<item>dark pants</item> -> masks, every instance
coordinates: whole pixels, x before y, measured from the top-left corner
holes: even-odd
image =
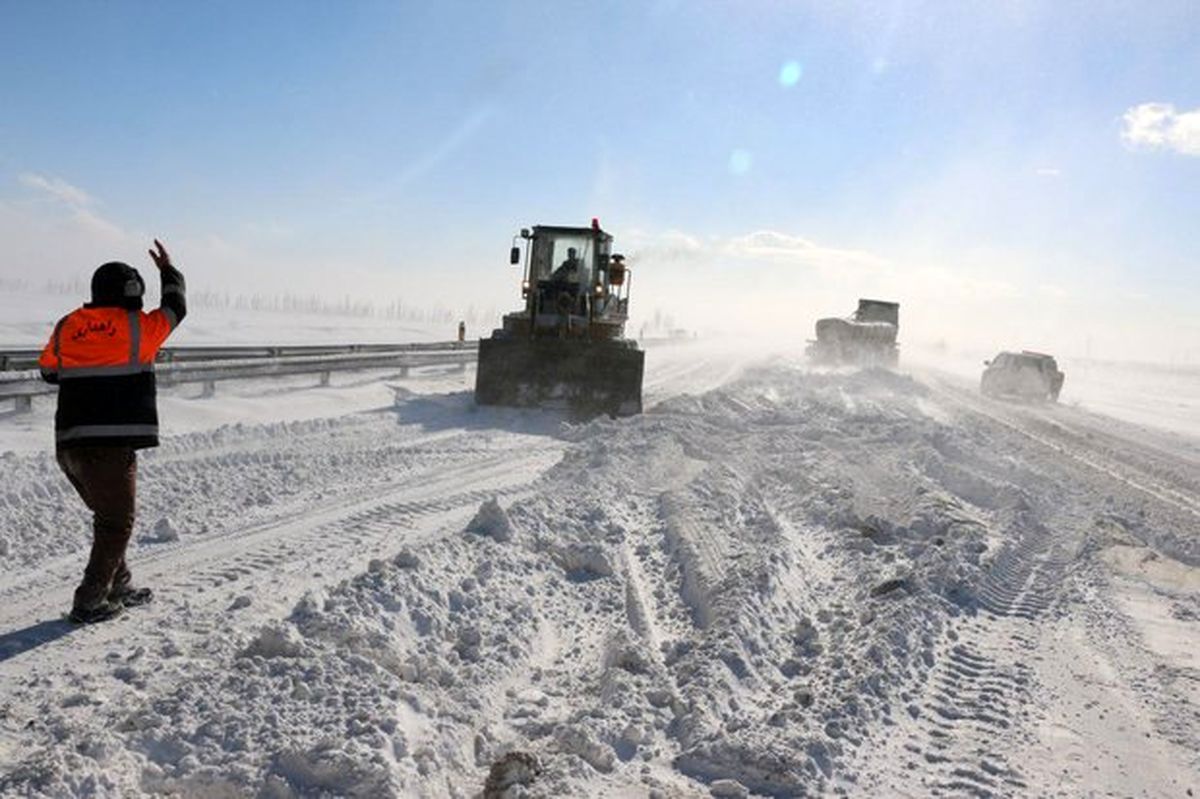
[[[130,447],[114,446],[84,446],[58,451],[57,456],[59,465],[94,516],[92,549],[82,582],[75,592],[74,607],[82,609],[91,609],[103,603],[109,596],[128,588],[131,577],[125,561],[126,549],[132,533],[135,515],[136,471],[136,451]]]

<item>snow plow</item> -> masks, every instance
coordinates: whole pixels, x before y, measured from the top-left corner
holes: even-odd
[[[813,362],[821,364],[852,364],[866,366],[896,366],[899,354],[897,342],[899,303],[860,298],[857,310],[848,318],[820,318],[815,325],[816,339],[809,341],[806,353]]]
[[[1057,401],[1065,378],[1064,373],[1059,370],[1055,358],[1043,353],[1024,350],[1018,353],[1002,352],[990,361],[984,361],[985,369],[981,377],[981,393],[990,397],[1011,396],[1023,399]]]
[[[511,265],[521,264],[524,249],[523,309],[504,315],[501,327],[480,341],[475,392],[476,404],[565,408],[577,419],[601,415],[626,416],[641,413],[644,352],[623,336],[628,314],[630,272],[621,255],[612,252],[612,235],[602,230],[594,218],[590,227],[536,226],[519,232],[524,248],[515,241],[510,254]]]

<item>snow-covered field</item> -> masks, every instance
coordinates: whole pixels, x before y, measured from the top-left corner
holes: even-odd
[[[207,399],[185,386],[163,392],[164,446],[141,457],[139,520],[131,555],[135,578],[156,589],[156,602],[107,624],[75,629],[61,620],[84,562],[89,520],[49,453],[50,403],[0,421],[0,794],[244,796],[810,796],[1186,796],[1200,788],[1200,439],[1100,416],[1080,407],[992,403],[944,373],[808,372],[800,361],[695,345],[649,349],[644,416],[572,425],[551,413],[473,406],[470,370],[339,376],[325,389],[304,381],[223,384]]]
[[[351,316],[331,313],[254,311],[230,307],[211,308],[193,300],[189,318],[171,337],[170,344],[181,346],[245,346],[323,344],[367,344],[424,341],[450,341],[457,335],[457,323],[451,319],[443,323],[414,322],[377,316]],[[39,348],[44,345],[57,319],[84,302],[88,295],[84,287],[74,294],[24,288],[16,289],[0,286],[0,348]],[[148,287],[147,308],[156,306],[158,301],[157,278],[152,278]],[[481,331],[468,329],[470,337],[477,337]]]

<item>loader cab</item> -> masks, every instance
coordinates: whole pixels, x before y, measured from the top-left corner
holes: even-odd
[[[523,295],[526,305],[522,321],[514,318],[514,324],[528,324],[532,331],[544,331],[563,327],[580,334],[608,338],[619,336],[625,319],[628,300],[627,269],[620,256],[612,253],[612,236],[601,229],[595,220],[591,227],[538,226],[520,231],[521,238],[526,241]]]
[[[529,240],[526,284],[532,288],[547,282],[568,283],[576,287],[579,293],[585,293],[607,267],[611,249],[612,236],[598,229],[567,227],[535,226],[526,238]],[[569,269],[564,268],[573,262],[575,266]]]
[[[581,286],[589,285],[595,270],[596,253],[592,242],[589,237],[565,235],[548,235],[534,240],[531,258],[532,282],[552,281],[575,284]]]

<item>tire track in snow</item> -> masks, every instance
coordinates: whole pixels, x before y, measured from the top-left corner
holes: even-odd
[[[646,374],[643,385],[644,407],[649,408],[662,401],[684,394],[700,395],[735,379],[745,368],[745,358],[732,353],[706,353],[701,349],[682,343],[675,348],[653,348],[648,350]]]
[[[286,614],[308,589],[326,586],[366,570],[372,559],[392,556],[400,547],[459,530],[481,502],[496,496],[516,497],[528,493],[535,479],[560,456],[556,448],[544,447],[498,454],[484,461],[467,463],[429,475],[418,484],[335,503],[315,515],[292,515],[275,523],[259,524],[239,538],[236,531],[198,541],[133,564],[138,580],[156,589],[156,602],[130,611],[124,619],[86,628],[2,661],[0,695],[19,696],[38,689],[30,682],[46,662],[71,661],[70,681],[85,683],[111,670],[114,652],[184,646],[189,639],[202,648],[208,635],[225,635]],[[10,628],[40,617],[56,618],[69,605],[77,574],[73,571],[57,585],[3,605],[0,629]],[[6,758],[20,758],[20,746],[33,742],[22,735]],[[79,712],[102,717],[103,703]],[[236,603],[237,596],[254,596],[245,606]]]
[[[1029,661],[1039,646],[1039,625],[1064,599],[1063,584],[1073,557],[1070,525],[1053,532],[1029,503],[1052,506],[1054,501],[1035,488],[1029,498],[1012,483],[1011,465],[957,444],[937,449],[950,462],[936,469],[925,469],[925,476],[953,495],[975,503],[994,523],[1000,547],[973,585],[965,603],[967,614],[941,634],[908,701],[897,745],[887,746],[894,755],[883,769],[866,765],[888,789],[904,796],[947,795],[991,798],[1023,795],[1028,790],[1029,778],[1022,773],[1021,753],[1034,734],[1040,710],[1035,706],[1036,674]],[[986,422],[1012,429],[1013,424],[980,412]],[[939,395],[962,408],[955,395]],[[1054,515],[1053,506],[1042,509]]]
[[[688,508],[688,501],[676,492],[665,492],[660,499],[660,512],[663,522],[667,548],[680,571],[680,588],[681,596],[695,623],[701,629],[708,627],[712,620],[714,595],[724,580],[725,575],[724,558],[726,553],[723,543],[711,528],[694,520]]]
[[[1037,730],[1045,721],[1046,710],[1036,701],[1044,692],[1036,662],[1046,643],[1042,638],[1046,620],[1067,600],[1069,571],[1076,562],[1081,532],[1089,527],[1088,507],[1096,486],[1110,480],[1167,509],[1193,517],[1200,514],[1194,488],[1174,456],[1129,442],[1136,457],[1118,461],[1119,448],[1108,437],[1098,440],[1059,421],[1043,418],[1027,410],[1002,408],[939,382],[930,387],[948,405],[1053,453],[1047,461],[1070,475],[1055,490],[1032,484],[1029,489],[1040,514],[1020,501],[1010,509],[1013,517],[1000,537],[1004,542],[974,590],[974,615],[942,640],[918,702],[908,708],[913,722],[891,775],[894,784],[907,785],[913,796],[929,793],[986,797],[1026,795],[1045,774],[1022,774],[1022,756],[1037,740]],[[916,775],[921,775],[919,790],[913,783]]]
[[[324,569],[329,558],[362,556],[364,552],[379,553],[380,546],[394,544],[394,536],[415,530],[424,519],[462,509],[471,510],[492,497],[511,497],[528,492],[531,480],[489,488],[453,493],[425,500],[388,502],[324,524],[301,536],[282,542],[274,540],[268,541],[233,559],[235,566],[232,572],[221,563],[197,572],[195,579],[180,585],[201,590],[224,586],[268,569],[274,577],[298,574],[316,565]],[[505,461],[505,468],[515,465]]]
[[[687,601],[685,566],[677,557],[677,551],[660,511],[662,500],[640,499],[637,511],[628,521],[630,538],[621,550],[622,571],[626,585],[626,612],[632,629],[646,642],[649,654],[655,662],[661,664],[664,649],[694,633],[697,625],[695,608]]]
[[[150,529],[164,517],[185,536],[207,536],[244,529],[249,523],[271,522],[284,514],[314,511],[339,498],[358,495],[373,485],[383,491],[399,479],[414,479],[465,458],[490,456],[504,447],[522,447],[524,439],[506,434],[480,434],[461,429],[427,431],[397,424],[388,416],[357,414],[343,418],[243,427],[228,427],[166,439],[159,449],[143,453],[139,467],[138,517],[133,548],[134,557],[171,548],[169,544],[140,545]],[[90,538],[90,517],[49,453],[12,457],[6,466],[7,490],[0,498],[0,556],[7,566],[0,575],[0,592],[16,584],[43,585],[45,573],[78,571]]]
[[[203,568],[175,587],[203,592],[208,589],[223,587],[266,572],[275,577],[296,574],[324,562],[326,558],[355,553],[373,547],[392,535],[413,529],[423,518],[461,508],[474,506],[494,496],[509,496],[527,489],[526,483],[493,490],[477,490],[448,495],[436,501],[404,501],[388,503],[321,526],[303,535],[283,541],[270,540],[233,557],[229,563],[219,563]]]
[[[406,485],[366,497],[356,496],[334,502],[321,508],[296,511],[271,520],[184,542],[130,561],[138,581],[156,588],[159,596],[169,602],[262,573],[282,577],[295,572],[297,564],[320,562],[326,571],[339,572],[339,553],[345,561],[359,550],[386,542],[393,532],[409,530],[414,520],[473,505],[494,495],[515,493],[529,486],[529,476],[540,472],[559,458],[557,450],[550,448],[517,454],[507,452],[422,476],[417,486]],[[56,615],[69,605],[77,575],[73,572],[53,585],[42,584],[32,599],[5,602],[0,614],[0,626],[9,627],[39,615]],[[24,584],[8,588],[0,597],[11,600],[31,593]],[[447,490],[474,484],[484,487],[462,491]]]
[[[985,418],[1076,462],[1172,507],[1200,519],[1200,500],[1194,483],[1186,479],[1187,467],[1181,463],[1177,468],[1164,467],[1161,461],[1174,458],[1165,453],[1139,452],[1136,463],[1132,456],[1117,461],[1116,456],[1106,453],[1088,437],[1094,434],[1075,432],[1061,422],[1034,418],[1007,409],[1001,410],[964,390],[946,385],[943,381],[934,381],[929,386],[942,398],[972,413]],[[1122,440],[1123,447],[1132,452],[1137,452],[1137,442]]]
[[[257,508],[251,509],[250,520],[230,524],[224,519],[207,518],[206,523],[216,528],[216,532],[197,534],[186,531],[182,541],[131,547],[131,564],[140,580],[140,570],[164,559],[173,559],[182,550],[236,539],[241,540],[290,524],[332,513],[336,515],[344,508],[361,504],[365,496],[385,496],[395,491],[382,480],[366,481],[360,477],[356,488],[352,475],[342,475],[345,486],[338,486],[334,498],[324,498],[322,494],[330,489],[323,483],[309,487],[288,500],[269,507],[265,516]],[[419,456],[405,464],[406,470],[398,476],[407,484],[419,484],[438,479],[443,472],[452,475],[476,462],[487,463],[521,457],[517,449],[506,450],[488,446],[467,447],[448,451],[436,450],[438,457],[429,459],[419,457],[427,445],[423,443],[416,453],[404,447],[397,448],[395,457]],[[26,596],[33,590],[42,591],[48,586],[77,581],[86,549],[82,544],[70,554],[0,580],[0,601]],[[166,477],[155,473],[154,482],[162,483],[175,481],[185,485],[194,483],[198,474],[211,475],[230,463],[229,458],[203,457],[192,461],[188,470],[179,472],[179,463],[172,464],[176,470]],[[523,454],[541,453],[555,459],[562,448],[556,445],[544,447],[539,445]],[[217,505],[209,513],[219,513],[223,509]],[[0,624],[7,618],[0,609]],[[145,521],[138,523],[144,529]]]
[[[1053,543],[1050,533],[1032,519],[1022,519],[1012,527],[1016,537],[997,554],[976,590],[977,615],[944,640],[924,687],[921,703],[909,709],[917,728],[902,747],[911,757],[905,768],[922,770],[926,787],[953,794],[987,798],[1020,794],[1028,785],[1014,761],[1014,746],[1026,739],[1024,719],[1032,700],[1032,670],[1025,660],[1036,645],[1036,624],[1055,604],[1068,559]]]

